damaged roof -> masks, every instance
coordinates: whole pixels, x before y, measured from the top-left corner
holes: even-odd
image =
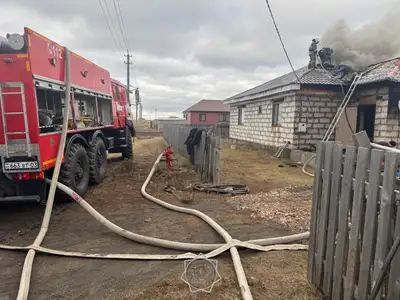
[[[277,89],[275,93],[286,91],[279,88],[287,86],[288,90],[295,89],[295,86],[292,88],[289,87],[292,85],[297,85],[299,90],[298,81],[293,71],[284,75],[260,85],[248,90],[231,97],[224,100],[224,102],[229,103],[240,101],[250,100],[262,96],[266,92],[271,91],[270,95],[271,94],[275,94],[273,90]],[[337,78],[333,77],[331,73],[323,69],[310,69],[306,66],[295,71],[300,80],[302,84],[310,84],[333,85],[338,85],[345,84],[345,81]]]
[[[393,59],[375,64],[368,67],[363,71],[363,75],[360,80],[358,84],[367,84],[377,82],[389,81],[396,82],[400,82],[400,57]]]
[[[287,92],[293,90],[299,90],[300,86],[294,73],[291,72],[284,75],[260,85],[231,97],[224,100],[225,103],[230,104],[237,102],[250,100],[283,92]],[[400,82],[400,57],[375,64],[368,67],[363,71],[363,75],[358,84],[370,84],[370,83],[387,81]],[[295,70],[302,84],[311,84],[330,85],[334,86],[341,85],[349,85],[349,82],[335,77],[328,71],[319,68],[315,69],[308,69],[308,66]]]

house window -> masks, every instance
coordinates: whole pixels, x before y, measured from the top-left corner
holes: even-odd
[[[229,113],[219,113],[219,122],[229,122]]]
[[[262,114],[262,106],[260,106],[262,105],[258,106],[258,113],[259,115]]]
[[[273,102],[272,113],[272,126],[279,126],[281,125],[282,111],[283,100],[279,101]]]
[[[183,115],[186,120],[188,119],[188,115],[186,113]]]
[[[244,107],[239,107],[238,110],[238,125],[243,125],[244,121]]]
[[[205,122],[206,120],[206,114],[204,113],[200,113],[199,115],[199,119],[201,122]]]

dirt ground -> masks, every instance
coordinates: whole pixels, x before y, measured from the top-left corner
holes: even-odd
[[[239,197],[225,198],[210,194],[196,193],[189,205],[162,191],[168,183],[184,191],[177,194],[184,201],[190,194],[184,188],[199,179],[185,159],[178,157],[173,163],[173,171],[167,171],[162,163],[152,180],[148,189],[149,193],[168,202],[201,210],[218,222],[235,238],[243,240],[279,236],[301,231],[306,227],[310,200],[310,179],[302,175],[300,169],[289,167],[279,168],[279,161],[254,150],[224,148],[221,160],[222,180],[227,183],[244,183],[250,186],[252,194]],[[38,254],[34,262],[30,296],[30,300],[49,299],[127,299],[241,299],[230,255],[226,253],[217,258],[222,280],[216,284],[211,294],[191,294],[188,287],[180,279],[183,272],[183,261],[129,261],[68,258]],[[110,158],[106,180],[101,185],[91,188],[85,198],[91,205],[107,218],[124,228],[145,235],[187,242],[207,243],[222,242],[221,238],[203,222],[194,217],[169,211],[150,202],[141,196],[140,189],[158,154],[164,147],[163,139],[147,133],[141,134],[135,144],[135,157],[133,161],[121,161],[116,157]],[[91,217],[76,203],[56,204],[47,236],[43,245],[53,249],[98,253],[146,253],[173,254],[179,252],[134,243],[112,233]],[[254,299],[264,300],[273,299],[323,299],[306,281],[307,252],[303,251],[258,253],[242,249],[241,257]],[[0,243],[16,245],[30,245],[38,233],[44,208],[37,205],[0,205]],[[25,252],[0,251],[0,300],[16,299]]]

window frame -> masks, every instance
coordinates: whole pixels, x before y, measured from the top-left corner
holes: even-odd
[[[199,113],[199,121],[202,122],[206,122],[207,120],[206,113]],[[204,120],[202,120],[202,116],[204,116]]]
[[[245,111],[244,112],[245,106],[241,106],[239,107],[238,108],[238,125],[244,125]]]
[[[279,99],[272,102],[272,127],[280,127],[282,123],[282,118],[283,104],[284,100],[283,99]]]

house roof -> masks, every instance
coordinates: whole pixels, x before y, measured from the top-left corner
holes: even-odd
[[[358,84],[366,84],[376,82],[390,81],[395,82],[400,82],[400,57],[393,59],[375,64],[368,67],[363,71],[363,75],[360,80]]]
[[[224,104],[222,100],[207,100],[203,99],[185,110],[182,112],[185,113],[194,111],[199,112],[229,112],[229,106]]]
[[[269,90],[269,94],[292,90],[296,88],[300,90],[300,86],[294,73],[291,72],[284,75],[248,90],[233,96],[224,100],[225,103],[232,103],[240,101],[251,100],[267,94]],[[400,82],[400,58],[396,58],[390,60],[372,65],[366,68],[363,72],[363,76],[359,82],[359,84],[367,84],[375,82],[388,81]],[[321,69],[308,69],[308,66],[295,70],[302,84],[339,85],[346,85],[350,82],[333,77],[331,72]],[[282,87],[287,87],[287,89],[283,91]]]
[[[288,86],[294,84],[298,84],[298,80],[293,71],[284,75],[248,90],[231,97],[223,101],[235,100],[239,100],[248,96],[252,96],[256,97],[258,94],[284,86]],[[346,82],[337,78],[333,77],[331,73],[322,69],[310,69],[306,66],[295,71],[300,80],[302,84],[313,84],[336,85],[340,85]]]

